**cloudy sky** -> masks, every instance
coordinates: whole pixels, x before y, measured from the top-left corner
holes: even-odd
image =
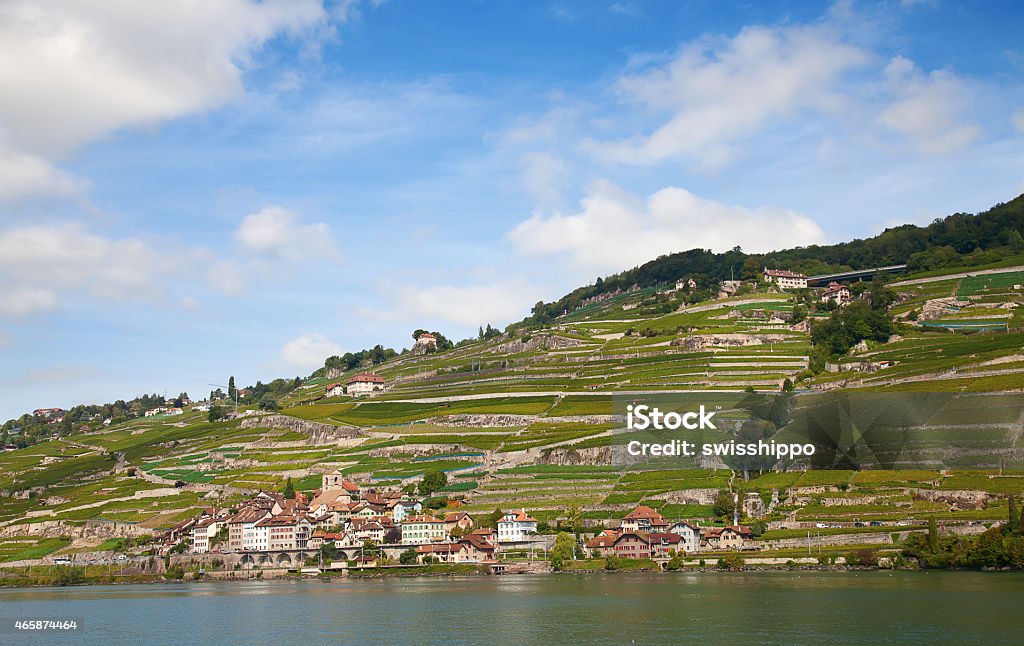
[[[39,407],[128,398],[144,392],[203,394],[232,374],[242,383],[307,374],[328,355],[384,343],[401,349],[420,326],[462,339],[482,324],[504,325],[527,314],[532,304],[664,253],[698,247],[755,251],[871,235],[889,225],[984,208],[1024,192],[1024,12],[1016,2],[905,1],[772,4],[768,2],[514,1],[118,0],[3,1],[0,13],[0,419]]]

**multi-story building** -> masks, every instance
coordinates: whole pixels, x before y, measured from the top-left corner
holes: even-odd
[[[526,513],[524,508],[520,510],[507,513],[497,524],[497,530],[498,534],[497,538],[499,542],[519,542],[526,541],[537,532],[537,520],[533,518]]]
[[[783,270],[778,270],[765,268],[764,273],[765,281],[777,284],[780,289],[806,289],[808,285],[808,278],[805,274]]]
[[[423,515],[413,515],[405,518],[401,525],[401,541],[405,544],[422,544],[444,540],[448,536],[444,520],[425,514]]]

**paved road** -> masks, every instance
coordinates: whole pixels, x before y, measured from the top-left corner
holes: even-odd
[[[1024,271],[1024,265],[983,270],[967,271],[959,273],[923,278],[900,281],[888,284],[890,286],[902,286],[944,281],[947,280],[972,276],[985,275],[1019,271]]]

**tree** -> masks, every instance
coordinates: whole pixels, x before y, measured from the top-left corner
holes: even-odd
[[[436,469],[427,472],[423,478],[419,485],[419,494],[428,496],[447,485],[447,476],[444,471]]]
[[[554,545],[551,551],[551,556],[550,560],[553,568],[559,571],[563,566],[565,561],[573,559],[575,553],[577,542],[575,536],[567,532],[560,532],[556,537]]]
[[[929,518],[928,525],[928,550],[934,554],[939,552],[939,540],[937,524],[935,517],[933,516]]]
[[[296,499],[296,493],[293,482],[291,477],[289,476],[286,481],[286,483],[282,492],[285,499]]]
[[[230,376],[228,384],[228,390],[227,394],[230,399],[234,399],[236,395],[236,391],[235,380],[234,376]]]
[[[501,507],[497,508],[487,516],[485,517],[484,522],[484,526],[491,528],[496,529],[499,521],[501,521],[505,514],[500,508]]]
[[[675,571],[682,569],[684,566],[685,551],[677,551],[673,550],[669,560],[666,564],[666,570]]]
[[[410,548],[400,554],[399,559],[399,563],[402,565],[412,565],[416,564],[417,560],[417,555],[415,549]]]
[[[572,532],[578,535],[584,530],[583,517],[583,509],[577,505],[573,505],[568,508],[566,522]]]
[[[1020,522],[1021,518],[1017,506],[1016,498],[1012,493],[1008,497],[1008,515],[1007,530],[1011,532],[1017,531],[1020,527]]]
[[[717,565],[719,569],[734,570],[742,568],[745,564],[745,559],[739,554],[734,551],[719,558]]]
[[[758,280],[761,276],[761,266],[756,257],[747,257],[744,261],[740,274],[740,278],[743,280]]]
[[[216,405],[212,405],[208,412],[208,422],[215,422],[226,417],[228,412],[222,406]]]
[[[713,512],[716,517],[731,518],[736,510],[735,501],[732,493],[726,490],[720,490],[715,499],[713,506]]]

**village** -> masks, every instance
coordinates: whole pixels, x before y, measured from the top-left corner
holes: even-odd
[[[555,535],[538,533],[538,521],[524,509],[500,512],[483,522],[462,511],[447,512],[439,518],[424,512],[422,502],[402,492],[364,489],[339,474],[324,474],[322,487],[310,498],[297,491],[293,498],[277,492],[260,492],[231,510],[211,508],[176,525],[160,537],[159,554],[234,555],[238,569],[273,568],[303,569],[305,573],[353,568],[373,568],[438,563],[472,563],[491,566],[496,573],[505,572],[509,560],[543,560],[552,549]],[[705,527],[694,521],[669,521],[651,507],[640,505],[621,518],[617,527],[605,529],[574,546],[573,554],[583,558],[619,557],[625,559],[647,559],[663,563],[674,556],[730,550],[758,550],[751,528],[739,524]]]

